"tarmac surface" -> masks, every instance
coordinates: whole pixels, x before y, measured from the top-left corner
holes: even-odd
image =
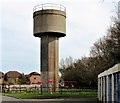
[[[1,95],[1,100],[2,98],[1,103],[97,103],[97,99],[95,97],[89,98],[75,98],[77,99],[73,98],[75,99],[70,98],[56,99],[58,98],[54,99],[17,99],[12,97],[4,96]]]

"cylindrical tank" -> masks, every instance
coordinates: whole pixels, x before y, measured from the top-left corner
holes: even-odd
[[[39,5],[34,8],[33,19],[34,17],[34,29],[33,27],[34,36],[39,37],[44,36],[42,35],[46,35],[46,33],[50,33],[48,34],[50,35],[54,33],[54,36],[61,37],[65,36],[66,34],[66,14],[65,9],[64,7],[60,5],[60,6],[53,4],[46,4],[39,6]]]

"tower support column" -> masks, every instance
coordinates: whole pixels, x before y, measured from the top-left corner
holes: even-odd
[[[53,84],[52,84],[54,91],[58,85],[58,67],[59,69],[58,64],[58,53],[59,39],[58,37],[45,35],[46,36],[42,36],[41,39],[41,79],[43,82],[43,86],[48,87],[49,87],[49,85],[48,81],[51,80],[53,81]]]

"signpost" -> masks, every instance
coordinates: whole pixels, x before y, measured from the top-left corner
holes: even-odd
[[[40,81],[36,84],[41,85],[44,83],[41,81]]]
[[[49,79],[48,82],[50,90],[51,95],[52,93],[52,86],[54,83],[55,82],[51,79]]]
[[[40,81],[36,84],[40,85],[41,93],[42,95],[42,87],[43,83],[44,82]]]
[[[48,84],[53,84],[55,82],[51,79],[49,79],[48,82]]]

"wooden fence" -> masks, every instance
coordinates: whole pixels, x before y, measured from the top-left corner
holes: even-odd
[[[42,92],[46,90],[47,91],[52,91],[53,93],[54,89],[51,87],[42,87],[42,85],[34,84],[32,85],[1,85],[1,92],[5,92],[3,93],[8,92],[40,92],[42,95]],[[58,88],[57,86],[57,91],[55,92],[61,92],[59,93],[66,92],[79,92],[84,91],[88,92],[93,91],[98,91],[96,89],[92,89],[88,88],[87,89],[83,88],[85,89],[79,88],[80,89],[72,88]]]

